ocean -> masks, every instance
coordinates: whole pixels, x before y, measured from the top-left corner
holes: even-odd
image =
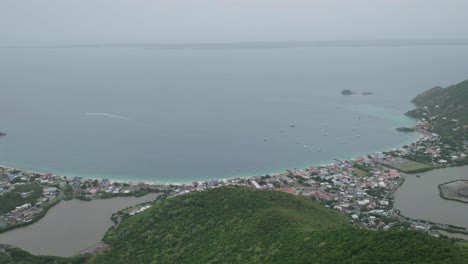
[[[419,135],[394,131],[396,127],[413,125],[415,121],[403,115],[413,107],[409,101],[419,93],[435,86],[446,86],[468,79],[468,46],[359,46],[234,49],[147,49],[129,46],[46,48],[0,48],[0,131],[9,134],[0,138],[0,164],[31,170],[71,176],[165,182],[182,182],[259,175],[318,164],[398,147],[416,140]],[[346,88],[358,93],[347,97],[339,93]],[[373,92],[365,97],[360,92]]]

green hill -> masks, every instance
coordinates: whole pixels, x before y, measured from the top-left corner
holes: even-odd
[[[468,80],[464,81],[446,88],[439,87],[435,87],[416,96],[412,101],[414,103],[418,106],[433,106],[438,105],[442,106],[459,105],[467,105],[468,93]]]
[[[89,256],[79,256],[71,258],[67,258],[44,256],[36,256],[29,253],[20,249],[11,246],[5,245],[0,245],[0,263],[3,264],[85,264],[89,260]]]
[[[414,98],[412,101],[418,108],[407,113],[410,116],[418,118],[431,118],[431,124],[433,124],[432,130],[442,136],[445,141],[456,144],[468,139],[468,80],[467,80],[457,84],[446,88],[436,87],[422,93]]]
[[[155,207],[126,220],[114,231],[109,232],[106,238],[111,243],[111,250],[93,259],[93,263],[290,263],[468,263],[468,253],[460,247],[448,241],[430,237],[422,233],[405,231],[396,231],[380,232],[358,229],[348,225],[345,216],[308,199],[274,191],[261,191],[243,187],[225,187],[181,196],[167,200]]]
[[[108,232],[106,239],[111,245],[111,250],[96,256],[87,256],[70,259],[34,256],[18,249],[0,250],[0,263],[44,264],[49,263],[113,264],[198,263],[350,263],[453,263],[459,264],[468,263],[468,248],[450,241],[431,237],[423,233],[412,231],[374,231],[359,229],[349,225],[346,217],[309,199],[275,191],[259,190],[243,187],[222,187],[202,192],[189,194],[165,200],[160,204],[137,215],[127,218],[114,230]]]

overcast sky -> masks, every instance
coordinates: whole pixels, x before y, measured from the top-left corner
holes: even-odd
[[[259,41],[373,39],[401,39],[468,38],[468,1],[464,0],[0,0],[0,45],[80,44],[121,43],[173,43]]]

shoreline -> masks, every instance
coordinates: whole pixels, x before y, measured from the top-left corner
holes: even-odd
[[[445,200],[454,201],[456,202],[468,204],[468,201],[465,201],[458,198],[453,198],[447,197],[444,193],[443,189],[442,188],[444,185],[451,184],[451,183],[463,181],[468,183],[468,180],[462,179],[457,179],[459,180],[455,180],[443,183],[438,185],[439,194],[440,198]]]
[[[310,167],[316,167],[328,165],[338,160],[347,161],[371,154],[386,152],[392,149],[398,149],[405,145],[409,145],[418,142],[424,138],[424,134],[417,130],[411,133],[418,134],[408,142],[402,143],[396,147],[386,147],[382,150],[372,151],[366,152],[366,151],[354,153],[347,155],[342,155],[341,159],[336,157],[321,161],[308,163],[307,165],[292,166],[292,168],[285,168],[273,169],[270,171],[264,171],[256,173],[254,172],[250,173],[248,172],[236,174],[238,175],[221,176],[213,178],[201,179],[195,179],[179,181],[149,180],[138,178],[131,178],[131,176],[121,176],[126,178],[128,177],[131,179],[125,179],[118,176],[109,175],[101,176],[77,173],[65,173],[43,172],[33,169],[24,169],[13,166],[2,164],[0,164],[0,168],[23,171],[29,173],[44,175],[50,173],[56,176],[73,177],[81,177],[84,179],[102,180],[107,179],[113,182],[122,183],[140,182],[151,185],[182,185],[191,184],[194,182],[206,182],[218,180],[247,179],[260,176],[269,175],[278,175],[287,171],[297,169],[301,170]]]
[[[227,179],[227,180],[240,178],[245,179],[262,176],[266,174],[273,175],[278,175],[286,171],[296,169],[304,169],[308,167],[315,167],[328,165],[338,160],[353,160],[359,157],[369,155],[367,154],[381,153],[392,149],[396,149],[400,148],[404,145],[420,142],[419,141],[425,137],[420,131],[414,131],[418,134],[417,139],[413,139],[409,142],[393,148],[389,147],[384,150],[380,150],[371,152],[355,153],[346,156],[345,159],[333,158],[326,160],[313,163],[309,163],[305,165],[295,166],[292,168],[272,169],[272,171],[265,171],[261,173],[253,174],[255,173],[240,173],[245,175],[232,175],[223,177],[219,177],[207,179],[197,179],[181,181],[168,181],[148,180],[136,178],[130,179],[123,179],[116,176],[115,178],[111,175],[98,177],[89,174],[71,173],[63,173],[43,172],[36,170],[24,169],[7,165],[0,164],[0,168],[16,170],[42,175],[50,173],[57,176],[72,177],[81,177],[85,179],[95,179],[100,180],[107,179],[113,182],[123,183],[140,182],[147,184],[164,185],[179,185],[190,184],[194,182],[201,182]],[[131,176],[122,176],[126,178]]]
[[[418,144],[432,138],[434,135],[430,133],[426,128],[418,126],[420,125],[419,121],[413,126],[415,129],[414,135],[405,142],[401,142],[399,147],[394,148],[390,147],[385,147],[386,150],[380,151],[369,152],[362,154],[357,153],[344,156],[340,159],[330,159],[326,162],[318,162],[314,164],[309,164],[305,166],[296,166],[298,167],[291,170],[284,170],[280,172],[272,173],[268,174],[274,177],[281,176],[285,174],[298,173],[296,177],[300,177],[304,171],[314,168],[316,169],[320,167],[325,168],[328,166],[335,166],[334,163],[353,163],[360,159],[365,158],[365,156],[387,154],[387,152],[398,151],[404,149],[403,146],[407,145]],[[256,176],[241,176],[225,177],[224,179],[212,180],[214,183],[209,180],[207,180],[206,186],[198,187],[197,189],[197,185],[204,181],[183,182],[175,183],[152,181],[139,181],[135,179],[131,180],[108,178],[109,182],[123,183],[127,183],[130,185],[144,183],[144,184],[153,185],[151,188],[169,188],[176,193],[173,196],[181,195],[193,191],[198,191],[212,187],[212,183],[215,186],[226,184],[236,184],[241,181],[242,181],[241,185],[253,185],[256,189],[263,188],[258,185],[259,179],[262,175],[257,174]],[[394,214],[393,210],[394,192],[403,185],[405,179],[403,177],[396,187],[390,184],[388,196],[384,197],[376,198],[377,200],[372,202],[378,205],[382,205],[379,199],[383,199],[382,201],[386,201],[388,206],[388,199],[389,197],[392,215]],[[8,166],[4,166],[4,168],[21,171],[33,174],[36,174],[47,177],[62,177],[67,180],[71,180],[72,176],[65,176],[61,174],[56,174],[46,175],[49,173],[42,173],[35,170],[22,170]],[[432,222],[424,220],[416,220],[402,215],[397,211],[397,218],[407,219],[405,221],[411,220],[412,228],[421,228],[420,223],[427,223],[423,226],[429,226],[433,225]],[[93,180],[102,180],[102,178],[92,177],[88,178],[81,178],[86,181]],[[342,211],[340,201],[342,202],[342,200],[336,200],[338,201],[334,208],[334,209],[341,208],[338,210]],[[451,228],[451,225],[440,224]],[[18,226],[11,229],[21,228]],[[277,187],[280,192],[282,188]],[[227,182],[233,180],[234,183]],[[376,164],[381,164],[376,161],[375,160]],[[391,178],[390,174],[389,176],[384,176]],[[298,195],[302,193],[295,193]]]

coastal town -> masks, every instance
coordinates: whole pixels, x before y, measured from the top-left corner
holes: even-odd
[[[359,226],[370,229],[411,229],[423,231],[435,236],[441,236],[440,230],[468,235],[468,229],[408,218],[400,214],[398,210],[393,208],[393,194],[404,181],[401,173],[416,173],[448,166],[468,164],[468,143],[465,139],[462,145],[456,147],[444,143],[440,136],[430,131],[430,122],[423,118],[411,129],[398,129],[404,133],[409,130],[420,133],[419,141],[389,151],[346,160],[336,160],[331,164],[288,170],[282,173],[243,178],[203,181],[196,181],[189,184],[166,184],[142,182],[122,182],[105,179],[89,179],[56,175],[51,173],[30,172],[6,167],[0,167],[0,199],[4,199],[0,213],[0,232],[23,226],[36,221],[46,214],[47,210],[62,200],[79,199],[86,201],[123,196],[142,196],[152,192],[165,194],[166,198],[228,185],[247,186],[258,189],[269,189],[307,197],[321,202],[330,208],[344,213],[350,216],[350,222]],[[145,204],[134,208],[129,212],[129,216],[137,214],[151,207],[151,205]]]

